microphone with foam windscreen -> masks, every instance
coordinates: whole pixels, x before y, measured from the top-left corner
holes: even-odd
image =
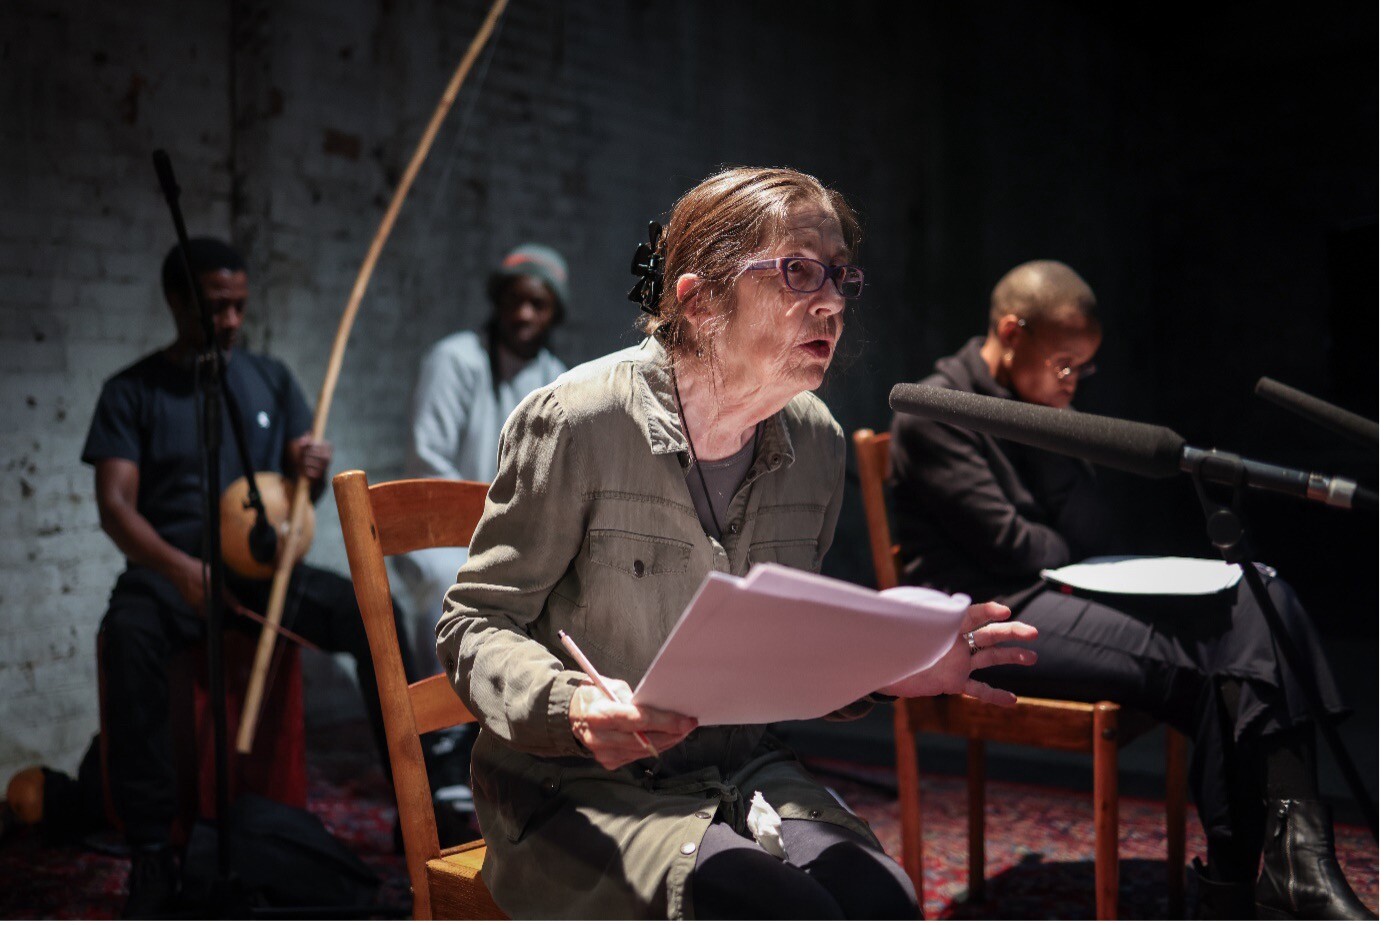
[[[1379,441],[1379,427],[1377,423],[1268,377],[1261,377],[1254,389],[1256,395],[1330,430],[1377,449]]]
[[[1205,480],[1283,493],[1339,507],[1377,511],[1378,495],[1347,479],[1252,461],[1224,451],[1196,449],[1170,428],[919,384],[898,384],[890,391],[889,404],[893,410],[942,422],[1151,478],[1166,478],[1182,472],[1194,472]]]
[[[1185,439],[1168,428],[949,389],[916,384],[898,384],[890,392],[889,403],[892,410],[912,414],[1007,439],[1152,478],[1166,478],[1179,473]]]

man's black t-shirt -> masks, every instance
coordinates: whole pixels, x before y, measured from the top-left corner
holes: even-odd
[[[91,464],[107,458],[127,459],[139,465],[138,510],[170,545],[199,558],[202,543],[201,452],[197,421],[200,410],[194,387],[194,369],[173,364],[161,350],[144,358],[105,381],[82,454],[82,461]],[[282,471],[286,443],[310,429],[312,415],[298,386],[282,362],[242,351],[231,352],[226,369],[227,388],[234,392],[242,416],[249,456],[256,471]],[[220,492],[243,474],[228,414],[223,413]],[[156,578],[149,570],[131,566],[121,580]]]

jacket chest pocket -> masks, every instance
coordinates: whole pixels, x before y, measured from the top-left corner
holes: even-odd
[[[754,543],[749,547],[748,558],[750,566],[761,563],[776,563],[789,567],[812,572],[818,571],[820,564],[817,554],[818,544],[816,539],[802,539],[800,540],[777,540]]]
[[[599,669],[635,685],[652,660],[691,596],[689,569],[692,543],[612,529],[592,529],[589,533],[588,565],[581,614],[581,645],[597,651],[588,653]]]
[[[687,571],[692,547],[690,543],[659,537],[648,536],[625,531],[594,529],[590,531],[590,562],[617,570],[636,580],[666,575],[682,574]]]

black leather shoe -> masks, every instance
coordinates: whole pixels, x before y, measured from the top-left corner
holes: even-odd
[[[1269,802],[1262,870],[1254,892],[1259,919],[1372,920],[1378,918],[1356,896],[1344,876],[1335,855],[1334,836],[1329,808],[1315,800],[1280,799]]]
[[[121,914],[123,919],[146,920],[165,917],[172,912],[177,889],[178,874],[174,849],[166,844],[131,846],[131,869],[128,881],[128,897]]]
[[[1255,907],[1254,898],[1254,884],[1247,882],[1230,882],[1214,880],[1207,876],[1207,869],[1199,859],[1193,859],[1192,864],[1196,889],[1195,918],[1199,920],[1241,920],[1254,918]],[[1176,910],[1173,918],[1181,917],[1181,910]]]

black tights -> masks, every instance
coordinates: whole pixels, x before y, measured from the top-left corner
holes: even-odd
[[[920,919],[918,900],[905,873],[894,861],[860,835],[838,826],[816,821],[788,819],[783,821],[781,830],[787,861],[781,861],[724,822],[713,822],[703,838],[689,886],[694,916],[700,919],[749,919],[810,920],[837,919]]]
[[[1233,741],[1231,718],[1240,700],[1242,684],[1234,679],[1221,682],[1218,708],[1222,710],[1226,782],[1232,826],[1231,834],[1220,836],[1208,835],[1208,874],[1212,879],[1230,882],[1250,882],[1256,877],[1262,845],[1266,812],[1265,801],[1277,799],[1317,799],[1319,794],[1316,770],[1315,728],[1305,724],[1268,736],[1259,737],[1245,736],[1237,743]]]

